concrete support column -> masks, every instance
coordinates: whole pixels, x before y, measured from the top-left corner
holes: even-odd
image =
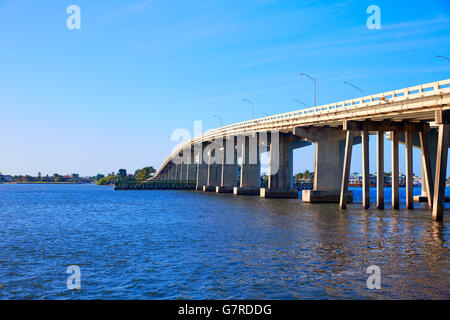
[[[339,193],[339,185],[341,178],[342,166],[341,168],[340,158],[341,150],[339,140],[327,137],[315,142],[315,159],[313,189],[316,190],[334,192]]]
[[[178,166],[179,166],[179,175],[178,180],[181,182],[183,182],[184,178],[183,173],[184,172],[183,167],[186,165],[182,162],[180,162]]]
[[[203,148],[200,148],[200,150],[196,155],[196,162],[197,166],[196,173],[196,190],[203,190],[203,186],[207,185],[208,169],[208,165],[204,162],[202,158],[203,156]]]
[[[182,171],[184,172],[183,176],[182,180],[183,178],[183,181],[188,182],[189,180],[189,168],[190,164],[188,163],[185,164],[185,169]]]
[[[293,174],[292,170],[293,162],[293,150],[289,146],[290,135],[288,134],[279,133],[278,136],[271,135],[269,158],[269,167],[268,188],[261,188],[260,195],[261,197],[270,198],[298,198],[298,190],[293,189]]]
[[[432,204],[434,192],[432,169],[431,164],[429,147],[428,140],[428,134],[424,131],[419,131],[419,137],[421,149],[422,173],[422,194],[427,196],[428,207],[432,210]]]
[[[208,164],[208,170],[207,183],[206,185],[210,187],[214,187],[220,184],[221,172],[221,165],[216,163],[213,159],[213,157],[215,157],[218,150],[214,150],[216,149],[210,151],[209,155]]]
[[[176,181],[177,177],[177,172],[176,168],[177,169],[175,164],[172,164],[171,171],[172,169],[172,174],[171,179],[172,181]]]
[[[241,146],[240,146],[242,158],[241,170],[240,185],[241,188],[260,188],[260,163],[259,148],[256,133],[253,137],[247,136],[242,137]]]
[[[363,173],[362,188],[362,194],[363,198],[362,201],[362,205],[364,209],[368,209],[370,206],[370,187],[369,164],[369,132],[364,129],[361,133],[362,141],[362,169]]]
[[[195,162],[195,155],[194,150],[190,149],[189,151],[188,149],[189,155],[187,156],[189,156],[187,165],[186,170],[186,181],[189,182],[196,182],[197,172],[197,166]]]
[[[439,125],[437,154],[436,159],[436,170],[434,190],[434,195],[432,215],[433,220],[440,221],[444,220],[443,219],[445,195],[446,179],[446,175],[448,152],[449,143],[450,123],[450,110],[441,111],[436,111],[435,119],[435,123]]]
[[[268,184],[268,189],[277,188],[283,188],[285,189],[290,188],[291,178],[292,173],[291,168],[292,150],[289,150],[288,143],[287,135],[280,133],[278,141],[272,137],[270,145],[270,158]]]
[[[384,132],[382,131],[378,131],[377,134],[377,208],[380,209],[384,209]]]
[[[351,165],[351,160],[353,144],[354,130],[346,130],[346,141],[345,148],[344,161],[342,173],[341,189],[340,196],[340,203],[339,205],[340,209],[346,209],[347,200],[345,196],[348,190],[349,178],[350,171]]]
[[[233,193],[235,187],[237,183],[237,160],[236,141],[236,137],[233,136],[223,140],[223,149],[221,149],[222,163],[221,172],[221,177],[220,186],[216,186],[216,192],[221,193]]]
[[[399,207],[399,150],[398,146],[399,136],[399,132],[397,131],[392,131],[392,182],[391,180],[392,188],[392,208],[398,211]]]
[[[308,141],[314,141],[315,151],[314,179],[313,184],[313,190],[302,190],[302,201],[316,203],[339,203],[340,199],[340,186],[342,175],[342,171],[345,146],[345,132],[337,128],[295,128],[295,135]],[[348,201],[351,202],[353,198],[351,191],[347,193]]]
[[[406,205],[407,209],[414,209],[413,194],[413,132],[407,131],[405,134],[405,155],[406,167],[405,165],[406,171]]]
[[[178,181],[180,180],[180,165],[178,162],[176,165],[176,171],[175,180]]]
[[[415,201],[422,202],[428,202],[430,208],[432,208],[433,194],[432,192],[431,197],[428,196],[428,188],[424,182],[428,173],[429,181],[432,190],[434,187],[434,181],[436,165],[437,144],[438,138],[438,132],[435,130],[431,130],[429,131],[419,132],[419,143],[421,149],[422,157],[422,174],[421,195],[414,197]],[[426,164],[423,162],[428,159],[423,158],[428,157],[429,167],[428,172],[427,171]],[[420,139],[423,139],[425,149],[422,150],[422,145]]]
[[[237,195],[260,195],[260,158],[258,140],[258,134],[255,134],[247,136],[239,136],[237,139],[237,150],[242,157],[239,187],[233,187],[233,193]]]

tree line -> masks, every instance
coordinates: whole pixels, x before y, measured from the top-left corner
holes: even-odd
[[[43,176],[40,171],[36,176],[26,175],[4,175],[0,172],[0,183],[10,182],[11,183],[95,183],[99,185],[106,185],[113,184],[117,182],[136,182],[145,180],[153,176],[156,171],[152,166],[149,166],[144,168],[136,170],[134,174],[127,174],[126,169],[119,169],[117,174],[113,172],[106,175],[100,173],[94,176],[80,177],[80,174],[75,173],[63,175],[56,173],[52,175],[47,175]]]
[[[141,169],[136,170],[134,174],[127,174],[126,169],[119,169],[117,174],[113,172],[105,176],[104,176],[97,180],[97,185],[109,185],[117,183],[121,183],[134,182],[143,181],[153,176],[156,171],[153,166],[149,166]]]

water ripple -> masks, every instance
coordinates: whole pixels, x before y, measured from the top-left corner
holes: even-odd
[[[114,192],[112,188],[87,185],[0,185],[0,299],[360,299],[373,298],[406,299],[449,299],[449,231],[447,214],[443,224],[432,221],[428,210],[420,204],[416,210],[360,210],[360,203],[354,203],[343,213],[333,204],[316,205],[304,204],[299,200],[263,199],[256,197],[237,197],[232,195],[177,191],[132,191]],[[374,263],[382,269],[382,289],[374,291],[366,288],[366,268]],[[67,266],[74,264],[81,267],[81,290],[67,290]],[[389,202],[390,196],[387,188],[385,197]],[[354,190],[357,202],[361,194]]]

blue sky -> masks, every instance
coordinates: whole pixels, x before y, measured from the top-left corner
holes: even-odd
[[[86,175],[116,171],[121,167],[131,171],[148,165],[159,166],[177,142],[171,141],[171,133],[179,127],[193,131],[194,120],[202,120],[204,129],[217,127],[220,123],[213,115],[222,116],[225,125],[251,118],[251,106],[241,100],[245,98],[255,101],[256,117],[304,108],[292,100],[313,104],[312,82],[297,75],[302,71],[317,78],[318,90],[317,104],[323,104],[355,97],[360,93],[342,82],[349,81],[363,88],[369,94],[450,78],[450,63],[435,57],[439,54],[450,57],[450,3],[445,0],[413,1],[238,1],[212,0],[94,1],[80,0],[62,1],[0,0],[0,151],[0,172],[12,174],[46,174],[75,172]],[[295,170],[313,169],[313,147],[295,151]],[[66,29],[66,8],[73,3],[81,7],[81,30]],[[381,8],[381,30],[370,30],[366,27],[367,7],[374,4]],[[358,146],[354,151],[352,169],[361,171],[360,150]],[[375,171],[375,144],[371,143],[371,171]],[[415,174],[420,172],[418,152],[415,152]],[[387,160],[386,171],[391,169]]]

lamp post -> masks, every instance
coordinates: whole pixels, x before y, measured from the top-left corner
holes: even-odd
[[[252,106],[252,119],[254,119],[254,103],[251,101],[247,99],[242,99],[242,100],[247,102],[251,104]]]
[[[292,100],[296,102],[297,102],[302,105],[308,108],[310,108],[310,106],[297,99]]]
[[[220,121],[220,127],[224,126],[223,125],[223,122],[221,117],[217,115],[212,115],[215,117],[219,119]]]
[[[447,60],[449,62],[450,62],[450,58],[449,60],[447,57],[441,55],[437,55],[439,56],[436,56],[436,58],[441,58]]]
[[[314,106],[316,106],[316,79],[307,74],[303,73],[298,74],[301,76],[305,76],[307,77],[314,82]]]
[[[347,84],[351,86],[357,90],[361,92],[363,98],[364,96],[364,90],[356,86],[349,82],[345,81],[344,84]]]

